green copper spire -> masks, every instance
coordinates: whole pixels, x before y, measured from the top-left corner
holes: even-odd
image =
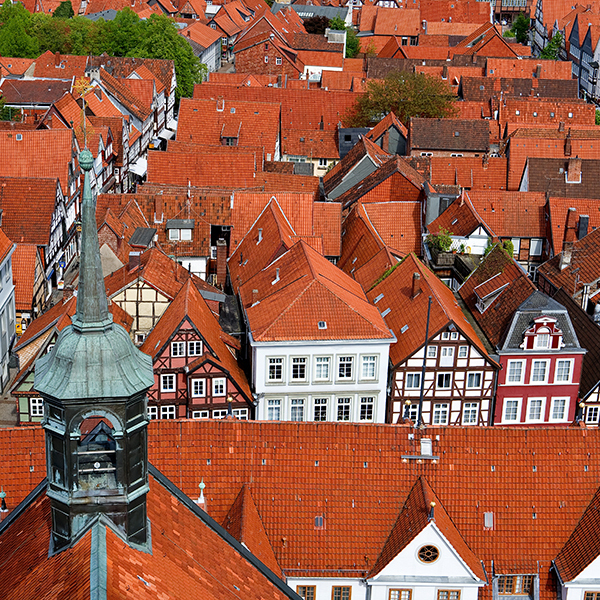
[[[95,331],[104,329],[112,326],[112,316],[109,312],[102,270],[95,216],[96,208],[90,185],[90,171],[93,166],[93,156],[89,150],[85,149],[79,155],[79,162],[81,169],[85,172],[81,213],[82,221],[81,254],[76,314],[72,318],[73,327],[79,331]]]
[[[72,324],[61,332],[52,352],[37,360],[35,370],[35,387],[39,392],[61,400],[80,400],[94,398],[99,403],[101,399],[129,397],[149,388],[154,382],[151,359],[136,348],[124,328],[113,323],[112,316],[109,312],[101,264],[95,214],[96,208],[90,185],[90,171],[93,166],[93,155],[86,149],[80,152],[79,163],[85,174],[81,213],[82,231],[80,270],[76,312],[72,320]]]

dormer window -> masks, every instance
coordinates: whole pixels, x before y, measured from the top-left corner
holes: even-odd
[[[539,349],[546,349],[550,348],[550,336],[549,332],[545,332],[541,331],[535,337],[534,344],[534,348]]]

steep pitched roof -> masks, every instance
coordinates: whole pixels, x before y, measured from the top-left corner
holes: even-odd
[[[446,229],[454,236],[467,237],[472,233],[480,226],[487,226],[475,209],[470,199],[469,194],[463,193],[460,198],[455,199],[442,214],[427,226],[429,232],[437,234],[440,229]]]
[[[515,311],[518,307],[536,288],[527,275],[508,253],[502,248],[501,244],[497,244],[474,271],[469,276],[457,291],[471,312],[474,318],[493,346],[497,346],[504,335]]]
[[[376,142],[392,127],[396,128],[400,134],[407,138],[408,136],[408,130],[404,124],[399,120],[393,112],[390,112],[364,136],[371,141]]]
[[[351,279],[335,266],[303,242],[299,241],[289,250],[258,273],[240,288],[240,296],[254,340],[258,342],[292,340],[324,340],[367,339],[390,340],[394,338],[376,308],[369,304],[359,284]],[[326,328],[318,327],[319,322],[326,322]]]
[[[231,375],[232,379],[250,402],[252,395],[245,375],[223,340],[223,332],[216,318],[200,293],[188,278],[147,337],[140,349],[155,360],[162,351],[170,339],[178,330],[184,321],[189,320],[196,328],[205,341],[204,350],[204,355],[195,360],[193,364],[210,360],[215,362]]]
[[[592,499],[574,530],[554,561],[554,565],[563,583],[570,582],[580,574],[595,560],[600,556],[600,538],[597,534],[600,523],[600,490],[598,490]]]
[[[581,239],[574,242],[571,252],[571,260],[569,264],[561,269],[562,252],[557,255],[539,267],[539,273],[557,288],[563,288],[573,295],[580,294],[584,285],[589,285],[600,279],[600,228],[592,231]]]
[[[262,521],[252,497],[250,486],[244,484],[234,502],[223,523],[223,527],[236,539],[247,546],[250,551],[276,574],[282,578],[282,572],[265,531]]]
[[[367,292],[368,299],[382,313],[386,313],[384,319],[398,340],[390,346],[390,358],[393,365],[399,365],[424,345],[428,302],[428,297],[432,296],[429,331],[430,338],[452,323],[478,350],[487,360],[491,361],[483,344],[461,310],[451,290],[444,284],[413,254],[409,254]],[[413,277],[416,272],[420,277],[420,292],[412,298]]]
[[[387,540],[368,577],[374,577],[394,558],[422,531],[428,526],[430,522],[434,524],[459,555],[476,577],[482,580],[487,580],[485,571],[480,561],[469,547],[425,477],[421,476],[415,483],[408,495]]]
[[[411,118],[409,125],[410,150],[421,149],[426,149],[454,151],[485,152],[489,151],[490,131],[489,121],[484,120],[436,119]]]
[[[432,184],[458,185],[467,189],[479,189],[502,190],[507,189],[508,160],[504,157],[485,158],[473,157],[431,157],[429,161],[430,169],[430,180]]]
[[[15,307],[17,311],[30,311],[32,308],[35,279],[36,259],[38,255],[38,248],[37,244],[31,244],[21,243],[16,245],[16,248],[12,256],[12,261],[13,279],[15,287]]]

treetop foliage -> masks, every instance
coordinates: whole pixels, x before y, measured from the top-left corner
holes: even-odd
[[[178,33],[178,29],[173,20],[163,15],[153,14],[148,20],[140,20],[137,14],[128,8],[118,12],[115,20],[106,22],[101,19],[95,22],[80,16],[66,16],[73,11],[70,1],[62,2],[53,16],[43,13],[30,14],[20,3],[12,3],[7,0],[0,8],[0,55],[8,57],[34,58],[47,51],[78,55],[98,55],[105,53],[114,56],[169,59],[174,60],[177,79],[176,97],[192,96],[194,84],[201,82],[206,69],[194,54],[189,43]]]
[[[552,38],[548,44],[544,47],[540,54],[540,58],[552,60],[558,60],[560,51],[563,41],[563,37],[561,33],[557,32]]]
[[[455,96],[445,82],[427,75],[418,73],[392,72],[383,80],[372,80],[367,83],[366,93],[359,97],[354,106],[344,120],[345,125],[351,127],[366,127],[378,123],[387,113],[394,112],[402,122],[406,122],[412,117],[440,118],[452,116],[456,113]]]

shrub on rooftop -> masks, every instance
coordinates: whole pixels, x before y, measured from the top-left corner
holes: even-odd
[[[429,247],[438,251],[443,252],[447,252],[450,250],[453,241],[451,236],[454,235],[449,230],[444,228],[440,227],[438,233],[431,233],[426,237],[426,241]]]

